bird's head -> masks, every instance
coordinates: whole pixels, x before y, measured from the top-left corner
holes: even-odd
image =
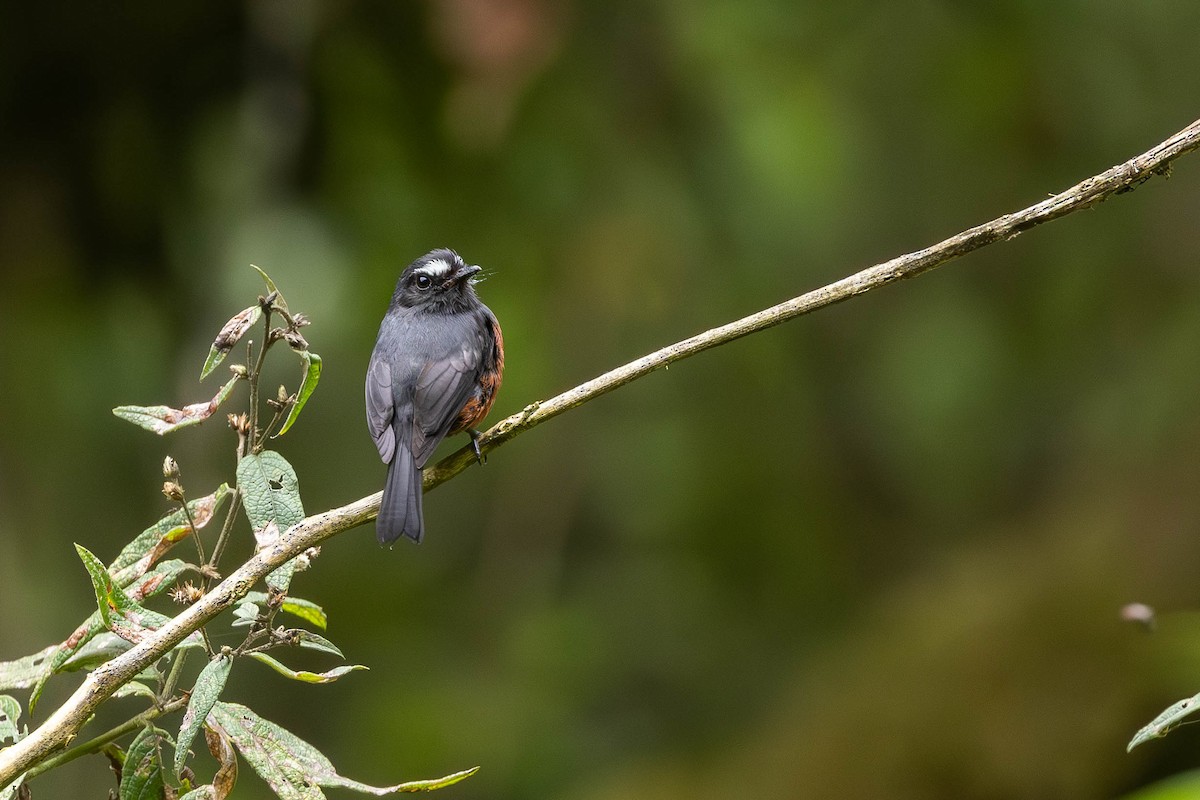
[[[473,287],[475,275],[482,270],[479,266],[467,265],[457,253],[448,249],[436,249],[417,259],[404,270],[399,278],[393,298],[393,305],[408,308],[418,308],[430,311],[460,310],[468,308],[476,299]]]

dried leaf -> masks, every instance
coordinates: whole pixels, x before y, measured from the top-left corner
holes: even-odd
[[[210,753],[218,762],[220,766],[213,780],[213,784],[215,795],[214,800],[225,800],[233,790],[236,782],[238,771],[238,763],[236,753],[232,744],[228,737],[206,724],[204,731],[204,735]]]
[[[262,310],[260,306],[256,304],[243,310],[230,319],[222,328],[217,335],[212,344],[201,373],[200,380],[204,380],[221,362],[248,330],[261,318]]]
[[[180,409],[163,406],[119,406],[113,409],[114,415],[150,431],[162,435],[201,422],[211,416],[219,406],[232,392],[239,379],[235,376],[228,381],[210,401],[192,404]]]

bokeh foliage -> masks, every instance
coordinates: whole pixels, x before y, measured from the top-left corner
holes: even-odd
[[[215,328],[259,286],[249,263],[265,267],[314,321],[325,371],[289,451],[311,513],[378,490],[384,474],[362,423],[361,375],[398,270],[430,247],[448,245],[493,273],[479,291],[504,324],[510,365],[495,418],[659,346],[1043,197],[1146,148],[1195,118],[1197,4],[1175,0],[1141,3],[899,2],[432,0],[420,2],[202,4],[6,9],[0,47],[0,610],[0,659],[20,656],[67,635],[91,600],[71,542],[108,555],[166,510],[153,487],[166,445],[110,416],[118,404],[200,400],[196,374]],[[299,580],[372,670],[320,690],[249,675],[238,688],[264,715],[322,747],[346,775],[439,774],[466,762],[484,766],[454,797],[1093,797],[1119,794],[1196,765],[1194,734],[1186,728],[1125,756],[1129,736],[1168,703],[1200,687],[1197,448],[1200,443],[1200,292],[1195,225],[1200,166],[1183,159],[1174,176],[923,277],[706,354],[593,403],[512,444],[427,498],[427,543],[380,553],[368,529],[341,536]],[[197,431],[182,431],[169,446],[197,485],[217,485],[232,458]],[[1116,609],[1136,599],[1165,612],[1154,637],[1120,624]],[[43,780],[104,782],[103,768],[83,761]]]

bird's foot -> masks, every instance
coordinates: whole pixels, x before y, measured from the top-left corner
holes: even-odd
[[[479,443],[479,439],[482,435],[481,432],[475,429],[466,429],[471,441],[472,447],[477,461],[481,466],[487,463],[486,456],[483,455]]]

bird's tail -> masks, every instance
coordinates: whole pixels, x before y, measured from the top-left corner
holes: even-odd
[[[389,466],[387,480],[383,493],[381,508],[377,520],[377,537],[380,544],[391,544],[403,534],[419,544],[423,537],[422,486],[422,471],[416,466],[412,453],[398,442],[394,456]]]

